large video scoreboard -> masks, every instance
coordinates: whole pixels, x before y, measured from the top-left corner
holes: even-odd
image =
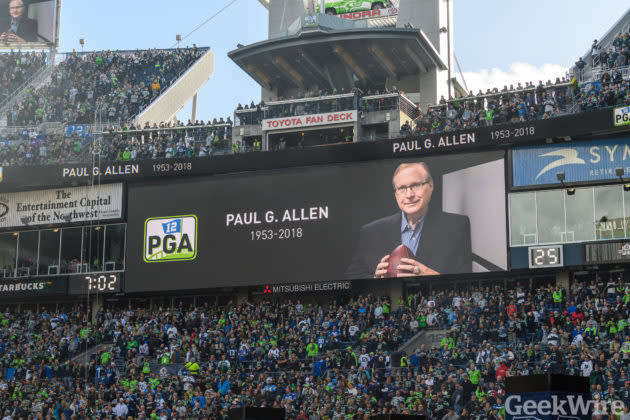
[[[127,223],[123,270],[77,273],[30,279],[5,279],[7,296],[29,297],[50,294],[86,295],[191,290],[246,286],[336,283],[380,277],[385,281],[394,277],[432,278],[479,278],[485,273],[524,269],[551,270],[556,268],[629,262],[630,245],[623,236],[604,241],[569,237],[566,222],[562,231],[537,226],[535,240],[531,232],[510,220],[512,195],[542,188],[542,195],[564,190],[548,180],[549,173],[538,177],[544,185],[522,186],[523,171],[514,146],[522,144],[533,149],[526,159],[538,159],[549,151],[526,145],[536,142],[562,149],[580,146],[567,140],[592,133],[592,127],[613,128],[613,110],[608,110],[569,117],[428,135],[390,141],[369,142],[300,151],[268,152],[204,158],[111,162],[96,166],[81,164],[4,167],[0,184],[0,203],[13,204],[5,192],[68,185],[90,185],[94,180],[105,185],[123,181],[119,223]],[[603,138],[594,140],[614,151],[623,151],[618,139]],[[558,156],[549,155],[535,164],[543,165],[529,174],[532,178]],[[602,231],[618,220],[611,218],[599,223]],[[63,221],[39,229],[66,228]],[[546,240],[543,235],[558,235],[558,240]],[[13,225],[17,231],[34,227]],[[523,212],[527,216],[536,216],[536,210]],[[585,179],[578,187],[589,186]]]
[[[454,274],[507,270],[504,151],[418,158],[393,159],[289,169],[128,185],[127,268],[125,290],[129,292],[156,290],[192,289],[269,283],[314,282],[373,278],[381,258],[391,254],[401,243],[401,226],[424,206],[421,228],[414,231],[416,241],[409,242],[414,258],[423,265],[421,275]]]

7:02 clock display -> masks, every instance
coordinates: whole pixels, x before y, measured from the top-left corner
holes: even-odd
[[[563,249],[562,245],[555,245],[553,246],[533,246],[528,248],[529,260],[529,268],[559,267],[563,266]]]
[[[114,293],[118,293],[122,291],[121,276],[121,272],[109,272],[105,273],[93,273],[69,276],[69,295],[82,294],[93,294]]]

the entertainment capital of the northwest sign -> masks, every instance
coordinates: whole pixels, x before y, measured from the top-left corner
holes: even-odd
[[[33,226],[53,224],[61,224],[113,219],[118,219],[122,217],[123,183],[86,187],[63,188],[3,194],[0,195],[0,228],[13,228],[23,226]]]

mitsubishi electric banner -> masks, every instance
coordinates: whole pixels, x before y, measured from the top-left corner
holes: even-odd
[[[25,226],[32,226],[67,223],[71,223],[117,219],[122,217],[122,207],[123,187],[122,183],[96,186],[67,188],[0,194],[0,228],[13,228]]]
[[[630,138],[626,137],[610,140],[599,140],[586,142],[570,143],[559,145],[548,145],[524,147],[514,149],[512,153],[513,179],[513,186],[518,187],[553,184],[559,184],[557,176],[558,172],[564,172],[565,176],[564,182],[568,184],[593,181],[617,179],[616,168],[624,168],[624,178],[630,178]]]

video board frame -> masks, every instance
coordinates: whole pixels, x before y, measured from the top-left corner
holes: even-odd
[[[29,50],[58,48],[59,42],[61,11],[61,0],[0,0],[0,50],[11,50],[22,49]]]
[[[378,259],[394,250],[402,241],[400,236],[401,210],[406,214],[392,189],[392,176],[400,164],[422,161],[430,166],[434,183],[421,239],[412,253],[422,260],[422,272],[406,271],[409,276],[454,275],[508,270],[505,151],[494,151],[405,159],[390,159],[338,165],[327,165],[211,177],[199,177],[128,185],[127,269],[125,287],[126,293],[288,283],[299,280],[308,282],[359,280],[374,277]],[[379,220],[390,234],[387,241],[358,256],[366,262],[358,269],[353,265],[365,227]],[[483,192],[472,187],[474,183],[487,185]],[[322,267],[314,261],[330,261],[330,267]],[[362,185],[372,194],[374,199],[365,196]],[[403,273],[382,276],[388,279]],[[293,269],[301,274],[290,275]],[[486,240],[495,238],[490,246]]]

